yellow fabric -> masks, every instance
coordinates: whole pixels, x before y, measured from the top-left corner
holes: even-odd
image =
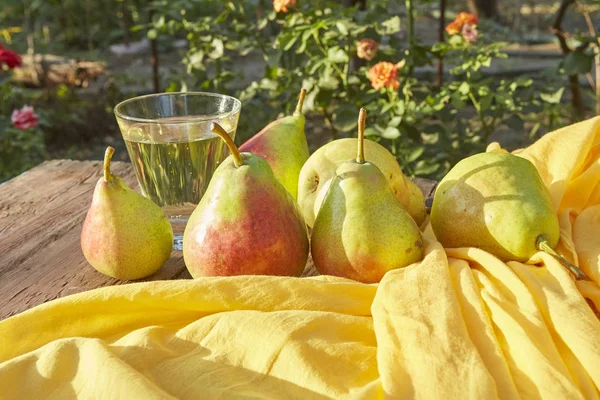
[[[104,288],[56,300],[0,322],[0,399],[74,398],[91,399],[207,399],[226,398],[319,399],[323,398],[474,399],[600,399],[600,321],[591,308],[600,309],[600,155],[600,117],[547,134],[532,147],[516,152],[534,162],[550,189],[563,231],[559,250],[578,264],[596,282],[575,282],[566,270],[551,257],[538,253],[528,265],[516,262],[504,263],[480,249],[443,249],[433,236],[430,226],[425,229],[426,257],[421,263],[388,273],[379,285],[368,285],[332,277],[299,278],[243,277],[143,283]]]

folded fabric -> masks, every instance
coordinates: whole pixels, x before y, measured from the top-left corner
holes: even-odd
[[[104,288],[52,301],[0,322],[0,399],[80,398],[85,399],[190,399],[241,398],[296,399],[352,398],[445,399],[600,399],[600,320],[596,313],[600,305],[600,117],[548,134],[530,147],[516,153],[533,161],[548,186],[561,223],[560,251],[582,268],[592,281],[574,281],[566,269],[551,257],[540,252],[528,263],[504,262],[477,248],[443,249],[428,226],[425,230],[426,256],[422,262],[387,274],[379,285],[368,285],[333,277],[292,278],[250,276],[141,283]]]

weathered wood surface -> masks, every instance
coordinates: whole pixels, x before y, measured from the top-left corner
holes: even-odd
[[[95,185],[102,173],[101,163],[97,161],[86,161],[54,160],[45,163],[0,186],[0,320],[45,302],[68,295],[105,286],[129,283],[107,277],[95,271],[86,261],[80,247],[80,233]],[[144,281],[191,278],[185,267],[181,251],[174,251],[169,261],[155,274]],[[128,163],[112,162],[112,172],[122,177],[127,184],[134,188],[138,186],[133,171]],[[427,198],[435,189],[435,182],[424,180],[417,181]],[[317,275],[310,258],[303,276]]]

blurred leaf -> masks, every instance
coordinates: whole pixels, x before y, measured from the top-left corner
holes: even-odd
[[[348,55],[345,50],[342,49],[338,46],[334,46],[328,50],[328,58],[331,62],[338,63],[344,63],[348,61],[349,59]]]
[[[382,35],[392,35],[401,31],[401,21],[399,16],[395,16],[391,18],[380,23],[380,27],[377,27],[377,32]]]
[[[222,57],[224,53],[224,49],[223,42],[221,39],[215,38],[211,43],[211,47],[214,49],[207,55],[212,59],[218,59]]]
[[[333,126],[338,130],[342,132],[348,132],[352,130],[357,127],[358,116],[357,112],[356,107],[349,105],[342,105],[337,109],[333,115]]]
[[[425,148],[423,146],[419,146],[410,152],[406,159],[406,162],[410,163],[415,161],[420,157],[422,156],[425,150]]]
[[[400,130],[397,128],[390,126],[386,128],[380,134],[381,137],[388,139],[395,139],[399,137],[400,135]]]
[[[590,72],[593,64],[593,56],[585,54],[579,51],[572,51],[567,55],[563,61],[562,65],[567,75],[584,74]]]
[[[540,95],[541,99],[547,103],[552,104],[559,104],[560,102],[565,88],[563,87],[559,88],[556,92],[552,93],[540,93]]]

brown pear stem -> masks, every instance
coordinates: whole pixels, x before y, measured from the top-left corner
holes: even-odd
[[[295,116],[302,115],[302,110],[304,101],[307,93],[306,89],[302,88],[300,93],[298,102],[295,110],[293,114]]]
[[[211,131],[217,135],[225,142],[231,153],[233,157],[235,166],[240,167],[243,163],[243,159],[237,147],[227,132],[217,123],[211,123]]]
[[[576,266],[571,263],[565,258],[554,250],[548,243],[547,239],[545,235],[540,235],[537,239],[537,243],[536,243],[538,250],[542,251],[554,257],[574,275],[577,280],[585,280],[588,278],[583,271]]]
[[[364,151],[364,134],[367,112],[363,107],[360,110],[358,121],[358,145],[356,162],[360,164],[364,164],[365,160]]]
[[[108,183],[112,181],[113,177],[110,170],[111,159],[115,151],[114,147],[108,146],[105,152],[103,169],[104,167],[104,181]]]

